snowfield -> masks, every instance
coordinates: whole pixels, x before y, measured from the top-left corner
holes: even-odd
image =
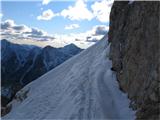
[[[130,120],[135,119],[135,112],[129,108],[129,101],[126,94],[122,93],[119,89],[118,82],[116,81],[115,74],[110,70],[111,66],[111,62],[108,57],[110,47],[108,44],[107,39],[105,36],[101,41],[89,48],[83,51],[79,54],[73,57],[49,72],[44,75],[38,79],[25,86],[22,90],[17,93],[17,96],[22,97],[27,90],[27,97],[21,102],[17,99],[13,100],[10,104],[12,104],[12,109],[10,113],[3,117],[5,119],[88,119],[97,119],[113,119]]]

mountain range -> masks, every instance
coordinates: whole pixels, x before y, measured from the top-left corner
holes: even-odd
[[[13,97],[17,91],[27,84],[36,79],[50,70],[54,68],[73,56],[77,54],[83,50],[79,48],[73,44],[70,44],[65,46],[61,48],[56,48],[49,46],[42,48],[36,46],[30,45],[26,45],[14,44],[4,39],[2,40],[1,41],[1,64],[2,64],[1,68],[1,72],[2,80],[1,79],[2,85],[1,90],[2,102],[2,106],[6,105]]]

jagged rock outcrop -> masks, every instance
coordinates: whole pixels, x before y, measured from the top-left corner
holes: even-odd
[[[160,53],[159,49],[160,39],[160,2],[156,1],[145,2],[139,1],[134,1],[133,3],[116,1],[113,5],[110,16],[110,29],[108,35],[110,43],[111,43],[110,58],[112,61],[112,70],[116,71],[118,80],[120,85],[120,88],[128,94],[128,96],[132,101],[131,105],[133,109],[136,109],[137,111],[136,115],[138,119],[158,119],[159,115],[160,102],[159,85],[160,81],[159,77],[160,73],[159,71],[160,67]]]

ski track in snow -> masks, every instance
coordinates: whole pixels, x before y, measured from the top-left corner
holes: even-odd
[[[32,82],[26,86],[22,89],[24,91],[29,90],[28,96],[24,101],[20,102],[16,100],[12,100],[12,108],[11,112],[7,115],[2,118],[6,119],[81,119],[86,120],[93,119],[97,120],[101,119],[113,119],[130,120],[135,119],[135,112],[129,108],[129,101],[126,95],[119,90],[118,82],[116,80],[114,73],[110,70],[111,66],[111,62],[108,57],[109,51],[109,46],[105,37],[101,41],[89,48],[83,51],[79,54],[68,60],[54,69],[49,72],[38,79]]]

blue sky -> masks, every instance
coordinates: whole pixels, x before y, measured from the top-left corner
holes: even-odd
[[[70,6],[74,6],[75,2],[76,1],[52,1],[48,4],[46,5],[42,5],[42,1],[33,1],[35,2],[29,1],[20,2],[18,1],[2,1],[2,11],[3,15],[2,20],[3,21],[7,19],[11,19],[15,21],[17,25],[18,24],[24,24],[31,27],[36,27],[44,30],[51,34],[57,33],[61,33],[61,34],[65,33],[69,33],[71,32],[76,33],[85,32],[85,31],[90,29],[95,25],[99,25],[103,24],[104,25],[108,25],[108,22],[103,23],[95,19],[90,20],[92,21],[84,20],[79,21],[77,20],[73,20],[67,19],[62,16],[57,16],[50,20],[37,20],[37,16],[39,16],[44,11],[50,9],[56,13],[60,13],[63,9],[67,9],[69,5]],[[74,30],[66,30],[64,29],[66,25],[70,25],[68,24],[79,24],[80,27],[78,29]],[[86,2],[87,6],[88,9],[91,10],[90,6],[95,2],[93,1],[89,1],[91,2]]]
[[[1,3],[1,9],[0,13],[1,19],[1,24],[2,28],[1,33],[3,33],[3,35],[10,35],[9,38],[11,38],[10,36],[16,35],[16,37],[19,32],[20,37],[28,35],[34,37],[38,38],[37,36],[39,35],[44,38],[44,36],[51,35],[65,35],[74,34],[74,36],[78,36],[78,34],[79,34],[85,38],[92,35],[99,34],[101,35],[108,30],[109,22],[109,15],[111,7],[113,0],[30,0],[26,1],[20,0],[2,0]],[[80,39],[82,38],[77,38]]]

